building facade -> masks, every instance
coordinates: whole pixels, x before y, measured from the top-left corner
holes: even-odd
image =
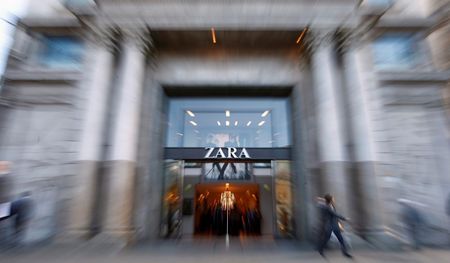
[[[31,190],[37,207],[27,238],[30,242],[58,237],[82,239],[103,236],[128,242],[152,239],[224,234],[224,215],[228,217],[230,234],[244,233],[307,240],[313,237],[316,219],[315,202],[317,196],[332,192],[338,202],[338,210],[353,219],[352,232],[375,244],[388,243],[392,234],[402,236],[397,199],[404,198],[421,203],[426,211],[431,243],[447,228],[445,206],[450,187],[449,118],[444,94],[449,78],[448,66],[436,66],[434,57],[448,57],[448,50],[438,42],[449,35],[444,33],[449,4],[426,0],[416,1],[289,0],[141,1],[68,1],[48,0],[31,2],[28,15],[21,20],[8,62],[2,93],[1,159],[11,161],[9,196],[13,196],[24,190]],[[236,217],[245,222],[237,226]]]

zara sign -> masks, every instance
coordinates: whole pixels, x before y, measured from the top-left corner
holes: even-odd
[[[233,147],[220,148],[210,147],[206,147],[205,150],[207,151],[204,157],[204,158],[211,159],[226,159],[224,158],[233,159],[249,159],[251,158],[249,154],[245,148],[238,149]]]

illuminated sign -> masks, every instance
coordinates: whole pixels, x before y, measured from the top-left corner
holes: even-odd
[[[240,149],[232,147],[220,148],[210,147],[206,147],[205,150],[207,151],[204,157],[204,158],[209,159],[223,159],[227,158],[228,159],[249,159],[251,158],[248,152],[247,152],[246,148],[240,148]]]

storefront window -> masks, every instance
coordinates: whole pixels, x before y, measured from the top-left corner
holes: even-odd
[[[235,98],[213,99],[197,99],[184,98],[180,99],[171,99],[170,103],[168,124],[167,131],[167,147],[260,147],[264,148],[279,147],[288,147],[291,143],[289,134],[290,126],[288,122],[288,101],[286,98],[254,99]]]

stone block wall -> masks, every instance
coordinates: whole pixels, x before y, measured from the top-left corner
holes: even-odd
[[[62,229],[67,220],[71,197],[72,181],[77,172],[76,160],[78,156],[82,114],[83,110],[81,105],[83,101],[81,92],[76,83],[35,81],[22,81],[14,80],[6,83],[2,92],[2,97],[9,101],[10,105],[2,109],[0,148],[0,158],[12,162],[11,170],[12,188],[10,194],[11,199],[17,198],[19,194],[25,191],[31,191],[34,206],[31,224],[26,234],[26,242],[30,243],[44,241],[50,239]]]

